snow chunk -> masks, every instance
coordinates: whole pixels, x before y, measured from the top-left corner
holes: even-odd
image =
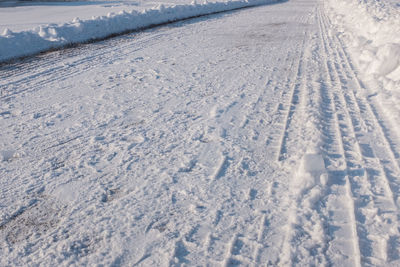
[[[378,50],[376,54],[376,58],[372,60],[368,68],[368,73],[373,74],[377,74],[381,76],[385,76],[391,73],[400,66],[400,44],[389,43],[391,44],[385,44],[378,48]]]
[[[9,37],[12,36],[13,32],[9,29],[8,28],[4,29],[4,30],[1,35],[5,37]]]
[[[325,170],[325,165],[322,156],[318,154],[306,154],[303,159],[303,165],[304,171],[312,173],[313,172],[324,172]]]
[[[307,187],[311,187],[311,186],[319,183],[323,185],[327,184],[327,174],[324,161],[322,155],[317,153],[309,153],[304,155],[302,161],[300,165],[298,176],[299,177],[298,182],[298,188]]]

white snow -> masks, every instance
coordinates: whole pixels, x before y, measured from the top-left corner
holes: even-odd
[[[400,75],[395,75],[400,73],[400,8],[381,1],[368,0],[364,1],[349,0],[337,1],[330,0],[325,1],[331,10],[331,18],[333,23],[337,24],[338,30],[342,33],[347,44],[351,47],[357,61],[359,68],[368,75],[373,75],[396,82],[400,80]],[[389,86],[398,86],[400,83],[394,83]]]
[[[393,65],[376,67],[379,72],[370,75],[358,62],[357,51],[346,36],[357,33],[343,20],[334,21],[338,13],[319,0],[293,0],[189,19],[101,41],[0,64],[0,266],[342,266],[400,266],[400,131],[393,107],[376,100],[391,91],[394,96],[398,89],[386,87],[385,79],[391,79]],[[35,31],[20,30],[21,36],[37,36],[31,41],[58,42],[64,31],[78,30],[77,24],[88,30],[96,23],[108,30],[119,27],[117,22],[139,18],[147,23],[158,15],[165,19],[183,7],[184,14],[211,9],[210,4],[198,5],[158,7],[144,12],[117,14],[90,20],[81,19],[61,25],[43,25]],[[387,57],[392,48],[387,48],[370,56]],[[232,6],[230,2],[215,4],[224,8]],[[15,38],[16,32],[6,31],[4,35]]]
[[[364,82],[370,83],[370,90],[364,93],[367,95],[374,96],[388,116],[395,122],[400,118],[400,73],[400,4],[396,1],[382,0],[384,1],[367,0],[363,1],[353,0],[345,0],[339,1],[331,0],[327,0],[325,4],[332,23],[351,53],[354,62],[363,77]]]
[[[155,2],[125,1],[121,0],[117,1],[104,1],[100,0],[92,1],[88,0],[82,1],[35,1],[15,1],[14,3],[0,2],[0,30],[9,29],[14,32],[28,31],[40,26],[46,26],[50,24],[63,24],[71,21],[75,18],[78,17],[83,20],[88,20],[95,16],[104,16],[110,13],[117,13],[121,11],[131,11],[133,10],[140,11],[158,4]]]
[[[235,0],[224,2],[205,2],[200,4],[196,3],[167,6],[161,4],[142,11],[132,10],[122,10],[115,14],[110,12],[101,16],[95,16],[89,19],[80,19],[76,17],[70,22],[59,24],[42,25],[30,30],[25,30],[14,32],[8,28],[6,28],[0,31],[0,62],[14,58],[33,54],[48,50],[53,48],[57,48],[71,44],[93,40],[107,37],[111,35],[155,25],[197,16],[259,5],[273,2],[276,0]],[[12,12],[13,15],[20,15],[19,13]]]
[[[322,156],[319,154],[311,154],[311,153],[305,155],[303,160],[304,170],[306,172],[312,173],[313,172],[321,172],[321,173],[325,171],[325,165]]]

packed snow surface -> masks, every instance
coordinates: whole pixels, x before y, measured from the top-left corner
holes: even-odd
[[[331,11],[320,0],[293,0],[190,19],[103,41],[40,55],[0,66],[0,266],[343,266],[400,266],[400,147],[399,130],[386,109],[371,91],[380,93],[386,90],[383,83],[367,81],[354,62],[356,58],[332,23]],[[161,8],[148,13],[162,14]]]
[[[111,35],[155,25],[188,18],[203,15],[263,4],[274,2],[276,0],[233,0],[225,2],[205,2],[201,4],[196,3],[167,6],[160,4],[150,9],[146,9],[142,11],[132,10],[128,11],[124,10],[120,11],[116,14],[111,12],[104,16],[94,17],[84,20],[77,17],[70,22],[62,24],[52,24],[39,26],[32,30],[27,30],[14,32],[8,28],[4,28],[0,34],[0,62],[9,59],[33,54],[51,49],[60,47],[75,43],[84,42],[96,39],[104,38]]]

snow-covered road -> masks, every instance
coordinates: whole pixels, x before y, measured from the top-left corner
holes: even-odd
[[[185,21],[72,49],[61,50],[0,67],[0,161],[0,265],[48,265],[165,266],[232,266],[400,266],[400,141],[397,133],[372,96],[365,95],[366,85],[360,80],[342,43],[330,30],[330,22],[318,0],[292,0],[286,2],[213,15]]]

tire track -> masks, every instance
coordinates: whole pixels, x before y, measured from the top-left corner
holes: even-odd
[[[329,42],[326,35],[326,29],[322,23],[321,10],[318,8],[318,20],[322,52],[324,75],[321,81],[321,105],[320,109],[322,113],[322,131],[323,153],[329,177],[324,199],[325,213],[328,220],[326,227],[329,235],[326,248],[328,259],[331,263],[338,262],[355,266],[361,266],[360,253],[360,243],[359,234],[357,231],[354,199],[350,187],[349,176],[355,175],[354,168],[359,168],[358,162],[352,157],[351,153],[354,149],[354,145],[343,137],[348,136],[348,119],[339,107],[341,103],[337,97],[337,90],[339,85],[331,73],[332,68],[330,60]],[[332,229],[336,229],[335,233]]]
[[[385,144],[387,152],[391,157],[392,163],[396,169],[396,172],[400,172],[400,142],[398,136],[390,129],[395,129],[387,121],[387,119],[379,113],[377,108],[369,101],[355,92],[364,90],[366,89],[359,80],[347,54],[344,50],[343,45],[339,38],[333,35],[333,42],[336,43],[337,56],[342,62],[342,67],[344,70],[346,76],[354,82],[356,89],[350,90],[351,97],[358,108],[359,112],[369,129],[370,131],[377,129],[376,131]],[[326,17],[327,24],[330,20]]]
[[[351,90],[352,93],[360,109],[360,112],[363,116],[364,120],[371,120],[372,117],[372,125],[377,128],[384,140],[391,156],[392,160],[397,166],[397,171],[400,171],[400,140],[398,134],[391,129],[395,129],[393,126],[394,122],[388,120],[379,110],[379,103],[372,103],[375,101],[368,98],[362,97],[361,95],[355,94],[355,90]],[[355,83],[356,89],[361,91],[366,89],[365,85],[357,78],[356,72],[351,61],[349,56],[344,50],[344,45],[342,41],[337,37],[333,36],[337,44],[341,58],[344,62],[345,67],[348,71],[346,72],[347,76],[352,79]],[[329,20],[327,17],[326,20],[329,24]]]
[[[6,99],[28,91],[35,91],[54,82],[58,83],[80,74],[91,70],[102,64],[108,63],[125,58],[126,53],[125,49],[132,47],[130,36],[139,36],[141,40],[135,41],[139,48],[130,49],[130,53],[137,51],[146,46],[146,44],[153,43],[163,37],[166,33],[160,33],[156,35],[142,36],[138,33],[105,41],[97,45],[90,44],[81,46],[77,48],[70,48],[62,52],[58,51],[47,54],[38,58],[30,58],[8,65],[0,66],[0,71],[4,77],[13,77],[13,80],[0,85],[1,99]],[[66,59],[78,57],[71,61]],[[21,73],[22,66],[26,70]],[[89,55],[84,54],[89,51]],[[37,77],[41,78],[37,81]]]
[[[399,173],[397,169],[393,170],[393,166],[397,166],[395,160],[391,162],[387,160],[387,155],[391,155],[391,150],[390,143],[384,133],[377,120],[371,121],[374,117],[371,111],[365,114],[366,109],[361,107],[353,90],[344,85],[344,77],[356,84],[360,85],[360,83],[352,70],[346,62],[343,48],[336,38],[328,36],[332,55],[336,64],[335,73],[336,79],[340,81],[342,85],[340,98],[348,113],[350,119],[352,130],[357,147],[357,153],[362,156],[362,163],[364,171],[361,180],[356,177],[349,177],[352,187],[351,189],[354,195],[358,200],[356,206],[357,213],[360,221],[358,228],[363,240],[362,261],[366,263],[382,265],[388,260],[395,260],[391,255],[398,254],[397,248],[393,246],[393,240],[399,240],[399,228],[397,221],[399,214],[394,192],[398,192],[399,188],[397,184],[393,184],[393,175],[399,177]],[[387,151],[380,152],[378,147],[370,143],[372,141],[365,138],[369,131],[374,137],[374,142],[384,145],[383,149]],[[329,20],[323,16],[323,22],[327,28]],[[356,86],[356,89],[361,90],[361,86]],[[383,237],[385,230],[388,237]],[[376,217],[382,217],[378,221]]]
[[[248,115],[249,122],[245,126],[251,138],[251,143],[255,150],[265,154],[265,146],[272,146],[272,148],[267,150],[267,152],[271,157],[276,158],[276,144],[279,137],[277,134],[271,134],[276,124],[280,123],[279,117],[280,117],[281,102],[284,94],[284,90],[281,90],[286,87],[279,80],[283,80],[287,82],[290,78],[291,72],[286,71],[283,77],[279,77],[278,73],[282,69],[279,67],[286,68],[288,65],[290,70],[294,68],[295,60],[290,60],[292,54],[288,51],[281,65],[274,68],[270,79],[266,82],[265,87],[262,92],[258,97],[257,100],[252,107],[252,112]],[[271,98],[276,99],[273,103],[269,102]],[[260,115],[262,115],[260,120]]]
[[[284,265],[299,266],[320,265],[324,266],[328,264],[328,259],[326,254],[327,248],[326,241],[329,235],[326,225],[327,218],[324,212],[324,208],[321,204],[326,193],[326,184],[327,174],[318,167],[309,165],[308,160],[323,159],[319,154],[319,145],[321,137],[318,131],[318,127],[323,120],[319,115],[318,109],[320,98],[319,90],[320,90],[318,73],[321,69],[319,65],[320,53],[318,43],[318,35],[316,31],[310,40],[309,49],[311,51],[306,51],[305,83],[304,88],[306,92],[307,121],[311,122],[315,125],[305,125],[304,134],[308,139],[308,153],[304,155],[298,168],[298,172],[293,179],[293,184],[290,189],[293,201],[292,206],[292,211],[289,217],[289,225],[286,234],[285,240],[286,247],[282,248],[283,254],[280,264]],[[318,26],[317,16],[315,16],[315,22],[316,28],[313,32],[318,30]]]
[[[276,107],[274,114],[271,118],[272,127],[280,130],[279,135],[272,134],[268,138],[266,144],[278,147],[269,153],[273,158],[281,162],[287,159],[290,152],[294,150],[293,145],[298,149],[300,143],[305,145],[304,140],[296,144],[288,143],[290,138],[300,139],[300,134],[304,134],[304,127],[296,128],[298,116],[304,119],[304,114],[297,113],[305,108],[305,99],[306,81],[303,75],[306,71],[307,53],[308,45],[307,41],[310,36],[310,30],[307,28],[302,34],[301,44],[295,49],[299,52],[288,68],[292,71],[286,77],[284,86],[276,82],[275,90],[281,90],[282,92],[279,99],[279,103]],[[259,246],[255,255],[256,263],[274,266],[291,262],[291,253],[281,252],[291,246],[292,228],[291,230],[292,218],[287,218],[292,215],[293,205],[292,201],[282,199],[278,196],[273,197],[278,190],[285,190],[277,183],[273,183],[270,189],[271,201],[271,205],[277,205],[278,202],[283,208],[280,213],[285,213],[285,221],[279,221],[277,213],[270,211],[264,213],[259,222],[260,228],[257,239]],[[271,229],[271,225],[281,225],[280,229]],[[304,16],[301,20],[305,20]],[[293,175],[287,173],[286,175]]]
[[[256,212],[261,213],[254,218],[258,221],[249,224],[259,224],[257,238],[254,237],[249,234],[249,229],[236,230],[233,234],[235,238],[228,241],[220,234],[218,234],[221,230],[211,233],[208,239],[206,251],[209,251],[208,255],[213,259],[213,263],[220,262],[222,258],[225,265],[229,266],[241,264],[252,264],[265,262],[265,256],[269,256],[274,253],[278,259],[278,251],[276,247],[271,246],[271,236],[274,240],[278,240],[280,233],[268,228],[269,223],[278,225],[283,224],[270,216],[274,213],[277,218],[279,213],[275,213],[273,210],[267,209]],[[256,130],[257,134],[253,135],[252,142],[257,153],[263,155],[271,153],[264,148],[267,137],[268,129],[273,130],[274,123],[281,123],[277,118],[282,115],[278,112],[279,105],[273,105],[268,101],[271,97],[276,98],[278,103],[282,100],[285,90],[289,86],[282,86],[277,76],[279,70],[283,67],[287,70],[292,70],[284,72],[284,79],[288,85],[294,73],[292,66],[296,64],[296,60],[290,60],[292,55],[289,50],[280,65],[275,67],[268,81],[265,85],[265,89],[261,91],[259,95],[250,105],[246,104],[251,111],[246,111],[247,122],[244,123],[242,128],[251,133],[252,130]],[[256,194],[264,196],[262,198],[269,201],[262,206],[272,206],[279,202],[278,197],[273,192],[277,190],[271,187],[277,187],[277,185],[272,185],[265,190]],[[217,212],[215,217],[218,225],[223,215],[221,212]],[[224,116],[221,121],[232,121],[230,115],[225,118]],[[227,110],[224,114],[229,115],[231,111]],[[247,136],[239,131],[239,136]],[[242,176],[240,172],[233,176]],[[273,145],[268,140],[266,145]],[[214,225],[218,229],[222,226]],[[248,175],[254,175],[251,171]],[[267,222],[267,217],[271,219]],[[260,160],[266,160],[260,157]],[[301,46],[297,46],[297,50]]]
[[[296,69],[293,79],[288,78],[287,83],[287,87],[291,88],[289,91],[288,100],[284,102],[287,103],[287,107],[282,106],[285,105],[281,103],[278,110],[286,110],[283,116],[284,125],[282,131],[281,135],[278,140],[279,144],[278,154],[277,161],[284,161],[287,157],[287,143],[289,136],[288,132],[293,119],[294,114],[298,108],[297,106],[300,104],[301,94],[301,86],[302,80],[301,76],[304,66],[304,52],[306,44],[306,40],[308,36],[308,32],[304,32],[302,43],[300,46],[300,56],[296,59],[294,64],[292,64],[291,69]]]

